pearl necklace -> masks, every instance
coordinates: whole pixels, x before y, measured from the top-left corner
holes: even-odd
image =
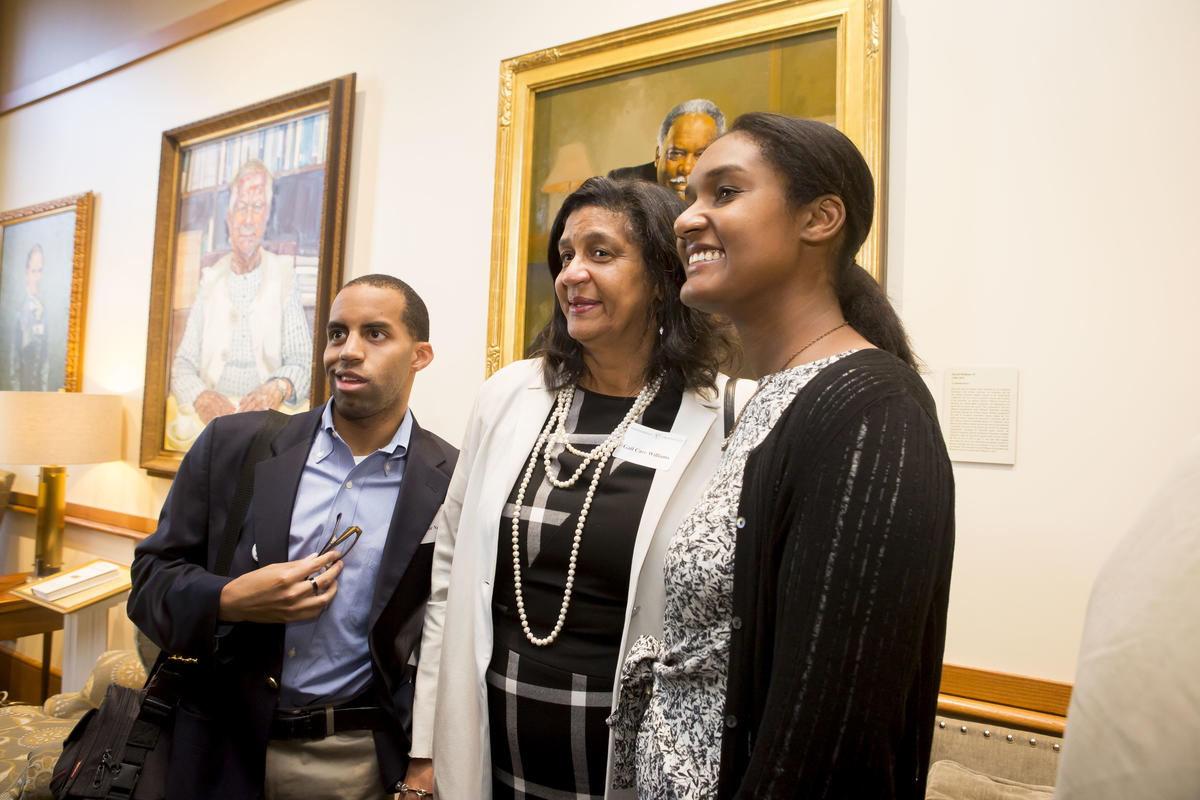
[[[562,630],[569,606],[574,582],[576,564],[584,527],[600,477],[608,460],[623,440],[628,428],[638,419],[653,400],[662,384],[661,375],[642,388],[630,410],[604,442],[585,454],[568,443],[565,421],[572,405],[575,392],[574,385],[559,390],[555,408],[536,442],[517,492],[511,524],[515,602],[522,629],[528,641],[539,647],[551,644]],[[526,492],[541,450],[546,478],[557,488],[571,488],[594,460],[596,466],[580,512],[574,534],[561,606],[557,620],[551,632],[545,637],[535,637],[531,630],[525,610],[523,597],[519,540],[519,522]],[[571,453],[583,459],[578,469],[566,481],[554,478],[550,452],[555,442],[562,444]]]

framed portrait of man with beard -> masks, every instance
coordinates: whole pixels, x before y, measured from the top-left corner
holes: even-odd
[[[294,414],[324,400],[325,390],[319,362],[324,316],[342,276],[348,167],[355,78],[351,75],[163,133],[162,153],[140,464],[153,472],[171,474],[208,421],[223,415],[271,408]]]
[[[883,66],[886,61],[886,4],[867,0],[784,3],[773,0],[745,0],[519,56],[502,62],[498,130],[497,179],[487,353],[488,373],[524,356],[553,310],[553,284],[546,264],[549,228],[566,196],[591,176],[654,181],[685,197],[688,177],[697,158],[742,112],[767,111],[825,121],[846,133],[866,155],[879,187],[883,188]],[[858,260],[881,279],[881,225],[875,224]]]

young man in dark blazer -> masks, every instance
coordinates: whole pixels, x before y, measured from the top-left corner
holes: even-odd
[[[174,717],[167,798],[379,797],[400,789],[409,748],[415,658],[429,589],[433,538],[429,526],[445,495],[458,451],[417,424],[407,406],[414,378],[433,358],[424,303],[408,285],[387,275],[368,275],[349,282],[333,300],[323,361],[332,391],[329,403],[291,418],[272,442],[270,455],[255,467],[254,491],[227,577],[212,572],[241,466],[266,412],[235,414],[214,419],[185,456],[160,516],[158,530],[136,548],[128,610],[133,622],[166,652],[199,659],[198,675],[188,686]]]

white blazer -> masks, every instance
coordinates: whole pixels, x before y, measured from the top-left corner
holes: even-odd
[[[544,385],[540,359],[513,363],[495,374],[480,390],[446,498],[426,537],[436,536],[431,591],[420,652],[414,705],[412,757],[434,760],[435,794],[441,800],[488,800],[493,796],[485,675],[493,651],[492,596],[502,510],[555,399]],[[661,636],[664,605],[663,558],[668,542],[685,515],[689,513],[716,467],[724,434],[721,400],[725,377],[720,375],[715,395],[685,392],[671,432],[687,438],[670,467],[654,475],[634,543],[620,660],[639,635]],[[606,775],[606,798],[632,798],[635,793],[611,790],[612,775]],[[612,742],[609,738],[609,768],[611,772]]]

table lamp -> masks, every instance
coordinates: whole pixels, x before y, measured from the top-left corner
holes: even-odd
[[[582,142],[572,142],[561,146],[556,153],[550,173],[541,187],[542,193],[570,193],[595,174],[590,163],[586,147]]]
[[[121,459],[122,405],[120,396],[61,392],[26,392],[4,391],[0,393],[0,463],[41,465],[38,493],[35,544],[35,574],[40,577],[56,572],[61,568],[65,505],[66,464],[91,464]]]

